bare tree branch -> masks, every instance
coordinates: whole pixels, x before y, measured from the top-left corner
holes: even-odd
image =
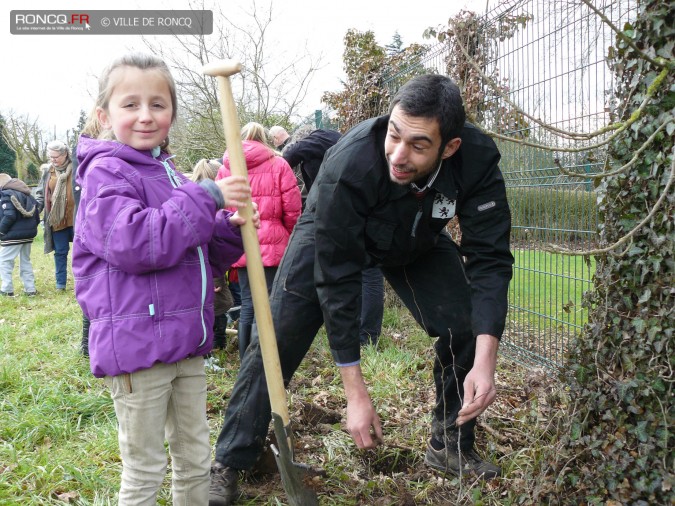
[[[625,130],[633,123],[638,120],[644,110],[651,100],[660,85],[668,74],[668,68],[664,68],[655,81],[656,85],[649,88],[647,95],[638,110],[632,114],[628,121],[621,123],[612,123],[591,133],[577,133],[557,128],[528,113],[509,98],[507,94],[503,93],[500,86],[484,72],[457,36],[457,44],[469,64],[501,99],[510,105],[517,112],[532,121],[546,130],[565,138],[573,140],[586,140],[594,138],[614,130],[614,133],[604,142],[578,149],[572,148],[560,148],[552,149],[551,147],[496,133],[489,130],[482,129],[487,133],[501,139],[533,147],[555,151],[578,152],[603,146],[615,139],[617,135]],[[451,18],[450,23],[457,34],[461,28]]]
[[[44,141],[44,133],[38,122],[38,118],[32,119],[27,115],[20,116],[10,111],[5,114],[5,123],[3,131],[3,137],[8,146],[16,153],[16,163],[17,171],[20,177],[25,177],[27,166],[31,163],[37,167],[46,161],[46,144]]]
[[[171,68],[176,82],[179,102],[179,120],[172,130],[171,143],[178,154],[178,163],[184,169],[199,158],[210,158],[222,155],[225,145],[215,80],[201,74],[201,67],[212,60],[233,59],[242,62],[242,72],[233,77],[232,82],[241,123],[256,121],[267,126],[298,116],[298,110],[306,96],[319,62],[307,51],[297,56],[288,56],[281,53],[282,47],[269,39],[270,28],[274,20],[272,5],[265,9],[251,1],[242,12],[247,18],[236,19],[224,14],[220,8],[214,9],[214,34],[173,37],[169,43],[143,39],[149,49],[163,58]],[[191,8],[200,9],[196,2]]]

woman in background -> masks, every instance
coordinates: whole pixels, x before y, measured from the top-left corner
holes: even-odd
[[[36,194],[36,198],[44,211],[43,221],[44,227],[44,249],[45,255],[54,251],[56,290],[62,292],[66,290],[67,277],[68,255],[74,235],[74,226],[77,207],[76,200],[79,200],[80,187],[75,184],[75,176],[68,146],[63,141],[53,140],[47,146],[47,154],[50,162],[43,165],[41,179]]]

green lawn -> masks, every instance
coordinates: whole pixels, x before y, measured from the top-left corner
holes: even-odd
[[[550,319],[559,325],[580,326],[587,322],[587,312],[582,306],[583,294],[592,287],[592,276],[595,271],[595,260],[591,259],[589,265],[582,256],[569,256],[532,250],[516,250],[514,254],[515,260],[514,273],[509,292],[509,303],[519,313],[517,318],[533,323],[542,318]]]

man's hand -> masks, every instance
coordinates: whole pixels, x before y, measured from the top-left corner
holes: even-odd
[[[347,399],[347,429],[359,449],[375,448],[383,439],[381,424],[367,391],[362,375],[360,365],[339,367],[341,374]]]
[[[461,425],[481,414],[496,399],[496,390],[494,378],[499,340],[493,336],[485,334],[477,336],[476,351],[474,365],[467,375],[464,382],[464,398],[463,405],[458,414],[457,425]]]

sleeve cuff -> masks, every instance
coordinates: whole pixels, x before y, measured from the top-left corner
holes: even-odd
[[[478,324],[474,322],[474,337],[479,335],[486,334],[496,337],[500,342],[501,340],[505,325],[494,324],[492,325]]]
[[[331,349],[331,353],[335,362],[337,366],[342,367],[353,365],[360,363],[360,346],[356,346],[355,348],[351,348],[343,349],[339,350]]]
[[[341,367],[346,367],[350,366],[359,365],[360,364],[360,360],[357,361],[349,363],[336,363],[336,366]]]
[[[197,183],[208,192],[214,200],[218,209],[223,209],[225,206],[225,200],[222,193],[218,187],[215,182],[209,179],[205,179]]]

